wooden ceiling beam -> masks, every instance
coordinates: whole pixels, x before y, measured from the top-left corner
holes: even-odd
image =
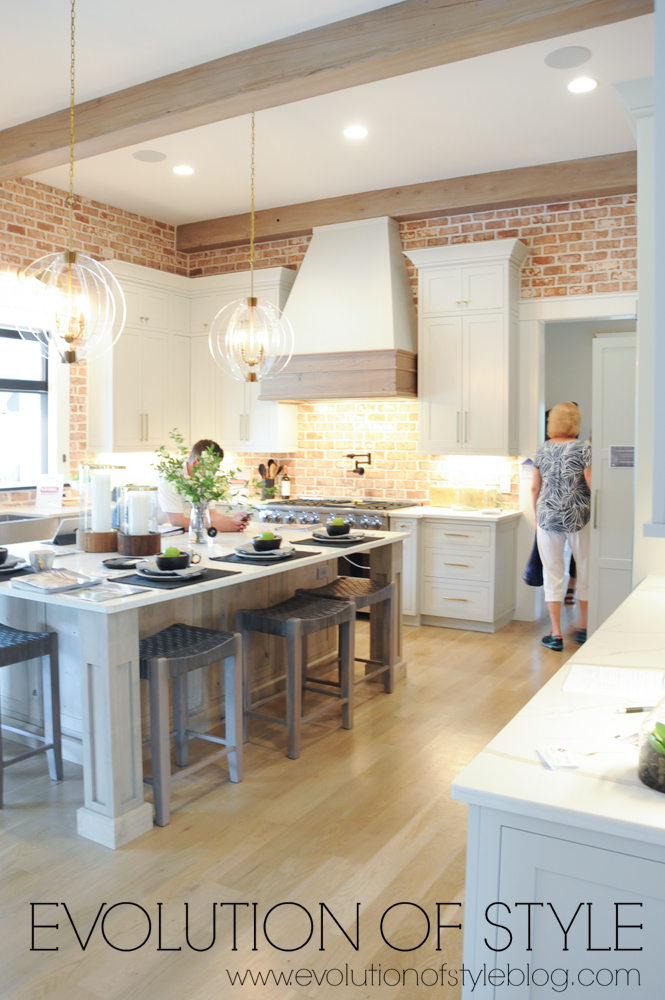
[[[83,158],[214,122],[363,84],[631,18],[653,11],[653,0],[500,0],[473,0],[406,0],[398,3],[224,57],[82,103],[76,107],[76,157]],[[0,180],[23,176],[68,162],[69,109],[64,110],[0,131]]]
[[[420,218],[436,213],[455,214],[546,202],[550,203],[590,197],[601,197],[637,191],[637,153],[627,152],[468,176],[348,195],[257,212],[255,216],[255,239],[259,241],[309,234],[315,226],[386,216],[401,220]],[[250,214],[245,214],[181,225],[176,230],[176,247],[178,251],[189,253],[249,243]]]

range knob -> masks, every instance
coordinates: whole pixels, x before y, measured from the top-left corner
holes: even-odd
[[[383,528],[381,517],[377,515],[372,518],[369,526],[373,528]]]
[[[368,516],[367,515],[363,515],[360,520],[359,525],[362,528],[366,528],[370,527],[370,520]]]
[[[309,520],[309,515],[305,512],[301,512],[298,517],[298,521],[299,523],[304,525],[310,523]]]
[[[282,521],[285,524],[291,524],[296,523],[296,517],[294,513],[290,511],[283,516]]]
[[[356,519],[354,515],[350,514],[345,519],[345,523],[352,527],[356,525]]]
[[[270,523],[275,523],[279,521],[279,514],[274,511],[268,511],[265,516],[265,520]]]
[[[309,517],[309,523],[314,524],[319,524],[320,522],[320,518],[318,513],[312,513]]]

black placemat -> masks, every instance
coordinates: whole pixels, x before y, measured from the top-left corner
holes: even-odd
[[[125,574],[107,577],[110,581],[157,589],[173,589],[209,581],[233,575],[239,575],[237,572],[207,568],[199,576],[188,578],[148,578],[143,575],[136,573]]]
[[[16,577],[33,574],[36,571],[30,566],[25,566],[22,568],[18,568],[13,572],[0,573],[0,582],[7,581]]]
[[[248,564],[265,566],[270,565],[280,565],[287,564],[299,559],[312,557],[310,552],[300,552],[296,550],[287,558],[279,560],[267,560],[259,558],[237,556],[236,554],[225,556],[221,556],[211,557],[211,561],[217,561],[234,563],[240,565]],[[298,544],[301,544],[299,539]]]
[[[364,535],[363,538],[356,539],[352,542],[341,541],[339,536],[337,537],[332,536],[328,538],[324,539],[313,538],[313,537],[298,541],[298,544],[325,546],[329,545],[341,548],[349,548],[354,544],[362,544],[369,541],[379,540],[384,538],[384,536],[378,535]]]

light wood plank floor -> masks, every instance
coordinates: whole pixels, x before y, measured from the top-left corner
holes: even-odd
[[[307,727],[300,760],[286,760],[283,728],[253,722],[243,783],[230,785],[223,761],[175,785],[173,821],[114,853],[76,836],[75,809],[82,800],[81,769],[65,764],[66,780],[57,786],[48,780],[44,758],[34,758],[6,771],[5,807],[0,813],[0,994],[4,1000],[209,1000],[233,997],[317,1000],[437,996],[457,1000],[459,988],[414,985],[423,971],[461,965],[461,932],[442,931],[441,951],[436,952],[436,903],[463,903],[466,806],[450,799],[450,781],[577,648],[571,641],[560,655],[539,646],[546,624],[513,623],[494,635],[428,627],[404,629],[408,675],[389,697],[376,685],[359,687],[354,731],[343,731],[335,714]],[[270,975],[270,970],[292,976],[290,983],[230,985],[229,974],[234,972]],[[329,914],[324,918],[324,950],[320,950],[320,903],[324,903],[355,944],[359,909],[359,947],[356,951]],[[34,930],[37,949],[31,952],[31,903],[60,903],[36,908],[35,924],[58,925]],[[452,904],[441,910],[442,923],[458,923],[464,912]],[[235,951],[232,906],[217,907],[216,937],[213,942],[213,905],[250,903],[236,908]],[[425,944],[426,918],[415,906],[393,906],[406,901],[425,910],[433,928]],[[391,983],[404,972],[405,985],[379,985],[379,969]],[[67,908],[85,947],[80,946],[63,903]],[[304,969],[313,970],[323,983],[307,978]],[[189,945],[184,930],[188,903]],[[564,609],[569,628],[575,619]]]

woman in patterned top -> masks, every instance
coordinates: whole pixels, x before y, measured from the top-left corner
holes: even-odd
[[[591,446],[578,440],[581,415],[578,407],[572,401],[556,405],[550,412],[547,424],[548,440],[539,448],[534,461],[532,488],[537,524],[537,540],[543,567],[545,597],[551,622],[551,633],[543,638],[542,644],[556,651],[563,649],[560,621],[564,574],[564,543],[568,541],[577,565],[577,588],[580,612],[580,626],[574,634],[575,641],[582,644],[586,639],[588,600],[588,566],[591,466]]]

